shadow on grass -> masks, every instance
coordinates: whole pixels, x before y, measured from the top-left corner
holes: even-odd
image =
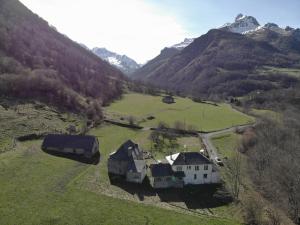
[[[214,185],[208,184],[204,185],[196,185],[186,186],[181,189],[168,189],[156,191],[162,202],[184,202],[188,209],[196,209],[213,208],[225,205],[227,205],[233,201],[233,200],[230,194],[223,185]]]
[[[97,165],[100,161],[100,153],[98,152],[91,158],[87,158],[82,155],[78,155],[70,153],[52,152],[53,151],[42,150],[46,153],[53,156],[65,158],[80,162],[82,163],[89,164]]]
[[[225,188],[223,184],[213,185],[209,184],[203,185],[194,185],[186,186],[183,188],[154,189],[150,184],[148,177],[145,178],[142,184],[131,183],[126,181],[124,177],[117,176],[109,174],[111,185],[117,186],[127,192],[133,195],[137,195],[140,201],[143,201],[145,197],[159,196],[161,202],[174,203],[185,203],[187,209],[202,209],[213,208],[230,204],[233,200],[230,194]]]
[[[147,176],[146,176],[142,184],[127,182],[124,176],[118,176],[111,174],[109,174],[110,184],[118,187],[131,194],[132,195],[137,195],[140,201],[144,201],[145,196],[149,197],[153,196],[157,195],[156,194],[153,188],[151,187],[150,182]]]

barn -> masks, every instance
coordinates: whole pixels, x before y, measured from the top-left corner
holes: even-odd
[[[95,154],[99,153],[99,143],[97,138],[93,136],[72,135],[56,134],[48,134],[44,139],[44,140],[42,144],[42,148],[44,151],[56,153],[62,153],[78,155],[82,156],[86,158],[92,158]]]

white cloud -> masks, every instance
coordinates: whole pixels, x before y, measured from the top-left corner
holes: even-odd
[[[110,50],[127,55],[142,63],[156,56],[162,48],[182,41],[188,34],[175,17],[171,16],[157,8],[141,0],[52,0],[20,0],[29,8],[53,25],[61,32],[65,34],[75,41],[83,43],[90,47],[105,47]]]

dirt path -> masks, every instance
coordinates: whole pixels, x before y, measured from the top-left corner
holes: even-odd
[[[221,130],[208,133],[199,133],[199,137],[201,138],[204,145],[206,146],[208,154],[209,154],[210,158],[210,159],[214,159],[219,156],[218,155],[217,151],[214,145],[212,144],[211,139],[214,136],[225,134],[230,132],[234,132],[237,129],[243,129],[254,126],[256,124],[246,124],[248,125],[233,126],[235,127],[228,128]]]

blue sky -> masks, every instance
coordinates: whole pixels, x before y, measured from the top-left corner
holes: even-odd
[[[228,0],[145,0],[152,4],[164,9],[167,12],[175,16],[178,20],[182,22],[185,28],[189,31],[191,35],[197,35],[205,33],[210,29],[222,25],[227,22],[231,22],[239,13],[246,15],[253,16],[258,20],[261,25],[270,22],[276,23],[280,26],[284,27],[288,25],[295,28],[300,27],[300,0],[236,0],[232,1]]]
[[[23,3],[30,9],[46,20],[60,31],[75,41],[86,45],[91,48],[96,47],[103,47],[120,54],[125,54],[134,59],[139,63],[144,63],[149,60],[158,55],[162,49],[180,42],[185,38],[198,37],[213,28],[217,28],[228,22],[233,22],[238,13],[253,16],[263,25],[268,22],[273,22],[283,27],[288,25],[294,27],[300,27],[300,0],[221,0],[104,0],[19,0]]]

